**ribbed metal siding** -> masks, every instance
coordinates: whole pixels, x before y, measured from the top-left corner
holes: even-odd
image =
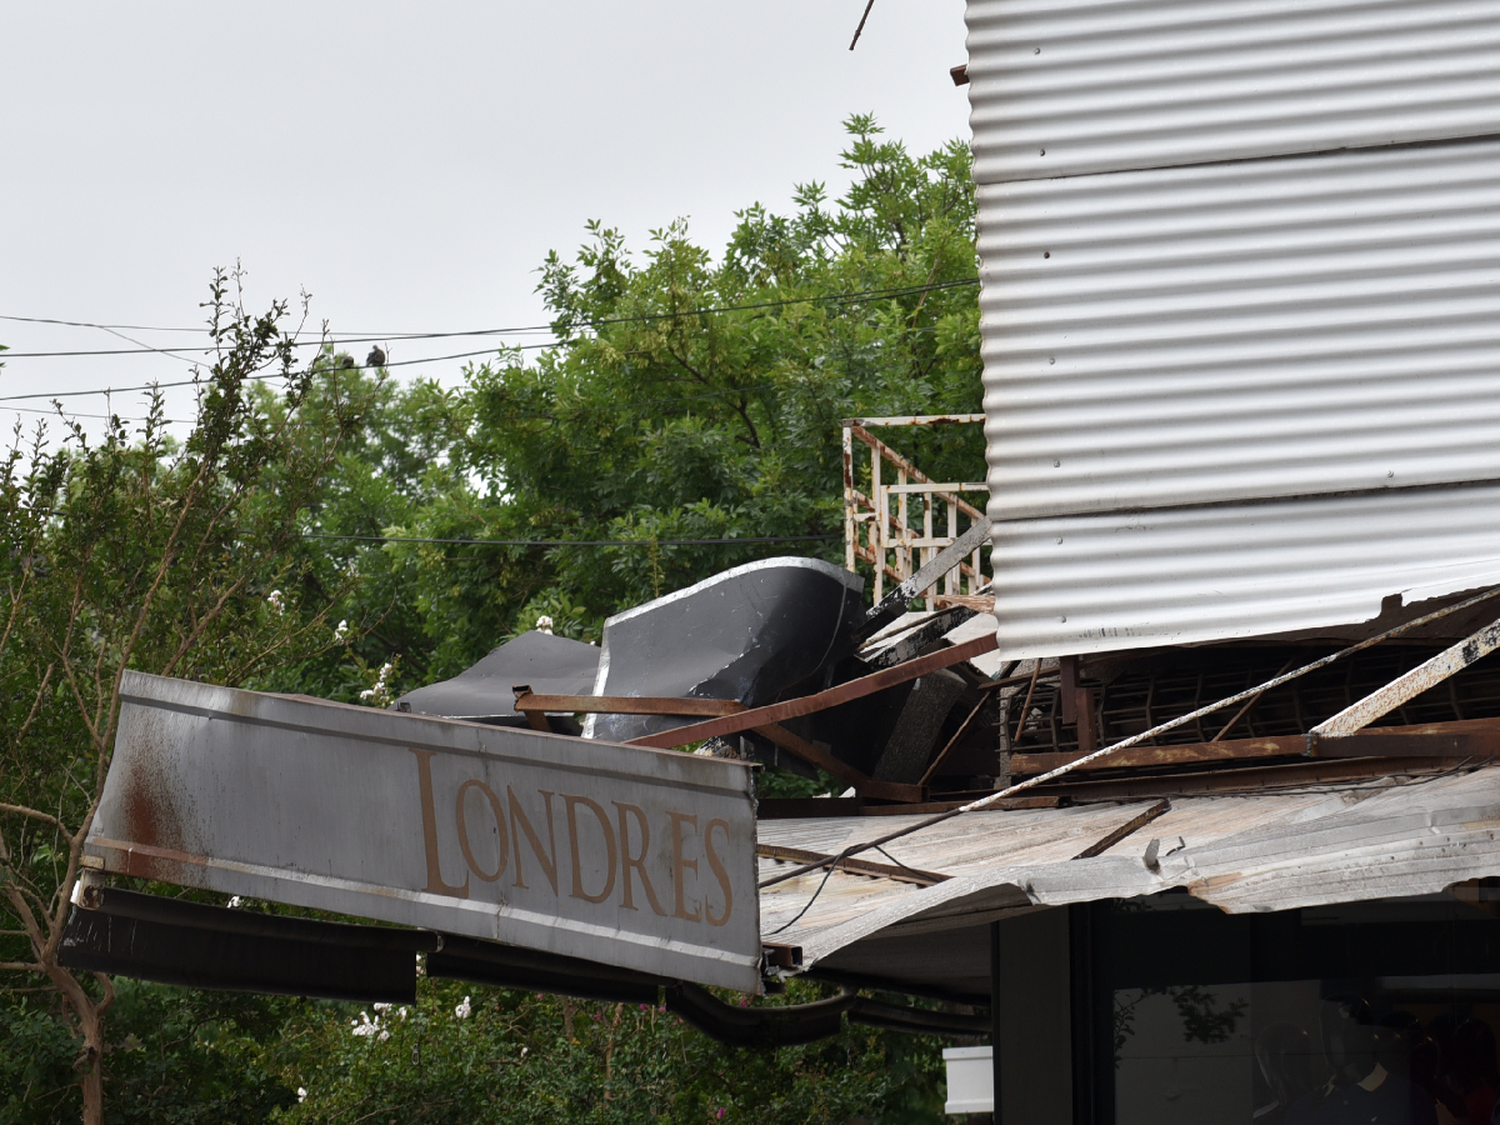
[[[1500,7],[1491,0],[1075,0],[970,0],[968,5],[970,89],[977,183],[991,183],[1478,135],[1500,131]]]
[[[999,520],[1500,479],[1500,140],[1486,139],[986,186],[979,188],[986,403],[993,517]]]
[[[1107,651],[1264,635],[1365,621],[1378,615],[1385,596],[1400,593],[1409,604],[1438,594],[1500,584],[1500,485],[1391,490],[1379,493],[1012,521],[997,526],[992,560],[1000,652],[1005,658]]]

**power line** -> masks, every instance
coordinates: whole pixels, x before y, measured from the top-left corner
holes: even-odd
[[[41,392],[4,396],[0,396],[0,402],[107,394],[121,394],[137,391],[149,391],[161,388],[204,385],[204,379],[188,379],[125,387],[67,391]],[[491,348],[461,353],[400,361],[389,361],[381,367],[388,368],[415,365],[494,354],[496,350]],[[246,376],[247,380],[257,381],[278,378],[279,373]],[[532,350],[555,346],[549,343],[519,346],[514,350]],[[358,364],[354,369],[375,370]],[[4,353],[7,359],[13,353]]]
[[[396,543],[417,543],[466,546],[477,545],[540,547],[595,547],[634,546],[643,547],[730,544],[754,544],[843,540],[843,533],[781,536],[641,540],[637,539],[588,540],[480,539],[347,535],[306,532],[303,538],[365,542]]]
[[[848,304],[980,284],[976,277],[913,286],[781,299],[737,305],[712,306],[658,313],[575,321],[571,327],[587,328],[630,323],[644,323],[695,316],[768,309],[800,304]],[[326,341],[338,344],[515,335],[521,333],[553,330],[552,324],[443,332],[372,334],[359,336],[332,334],[329,340],[294,341],[296,347],[321,347]],[[43,358],[165,353],[207,353],[213,349],[197,347],[158,348],[143,347],[136,349],[108,349],[30,352],[6,352],[4,358]],[[175,329],[104,325],[85,322],[0,315],[0,319],[112,330],[121,327],[144,331],[207,331],[203,329]],[[430,360],[404,361],[410,363],[430,362],[487,353],[475,352],[457,356],[434,357]]]

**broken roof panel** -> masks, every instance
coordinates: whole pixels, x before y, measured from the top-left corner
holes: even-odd
[[[1017,910],[1154,894],[1178,888],[1231,913],[1259,912],[1438,892],[1458,882],[1500,875],[1500,767],[1406,781],[1384,778],[1345,787],[1175,799],[1165,814],[1091,859],[1073,858],[1146,809],[1149,802],[966,814],[887,844],[867,857],[950,877],[933,886],[869,874],[811,872],[761,890],[762,933],[766,939],[801,946],[804,968],[850,963],[865,946],[943,931],[962,930]],[[825,855],[923,819],[915,816],[760,822],[760,848],[792,847]],[[790,863],[762,857],[761,879],[790,870]],[[929,964],[916,975],[942,985],[944,967]],[[1159,840],[1156,871],[1145,864],[1150,840]]]

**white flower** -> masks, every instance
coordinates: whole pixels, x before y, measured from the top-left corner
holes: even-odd
[[[552,617],[548,615],[540,615],[537,620],[536,627],[537,631],[548,635],[552,635],[554,622]]]
[[[334,639],[338,642],[344,642],[348,636],[350,631],[347,619],[340,621],[334,632]]]
[[[523,1059],[527,1054],[530,1048],[523,1046],[520,1053]]]
[[[374,1010],[378,1013],[388,1012],[392,1008],[392,1004],[384,1002],[378,1002],[372,1005]]]
[[[266,597],[266,601],[278,617],[284,615],[285,609],[284,596],[281,590],[277,589],[273,589]]]
[[[357,1037],[374,1037],[381,1030],[378,1018],[372,1021],[368,1013],[363,1011],[360,1014],[360,1020],[352,1021],[352,1034]]]
[[[407,1018],[408,1010],[406,1006],[402,1006],[398,1011],[401,1020],[403,1021]]]
[[[382,1042],[389,1040],[390,1036],[390,1032],[387,1030],[381,1030],[376,1038]]]
[[[472,1009],[470,996],[466,995],[461,1003],[455,1007],[454,1012],[456,1018],[461,1020],[466,1019],[471,1015]]]
[[[243,903],[241,896],[235,895],[229,899],[227,904],[228,908],[232,909],[241,907]]]
[[[297,1092],[298,1102],[300,1103],[305,1102],[308,1093],[305,1087],[298,1087]]]

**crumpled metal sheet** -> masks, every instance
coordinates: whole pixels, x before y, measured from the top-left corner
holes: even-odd
[[[963,928],[1021,909],[1150,895],[1178,887],[1230,913],[1262,912],[1439,892],[1457,882],[1500,875],[1500,766],[1401,784],[1389,777],[1342,789],[1174,799],[1169,812],[1092,860],[1073,860],[1075,855],[1140,812],[1149,802],[968,814],[901,839],[866,857],[951,875],[944,883],[926,888],[881,877],[834,874],[812,873],[761,891],[762,932],[766,939],[801,946],[807,968],[863,941]],[[758,841],[830,854],[922,817],[761,821]],[[1143,855],[1151,839],[1159,839],[1158,871],[1147,868]],[[761,878],[786,868],[771,859],[760,860]]]
[[[536,693],[570,695],[589,693],[596,677],[601,652],[597,646],[533,630],[522,634],[492,650],[488,655],[456,677],[418,688],[398,698],[397,705],[416,713],[509,726],[527,726],[526,718],[514,710],[514,686],[529,685]]]
[[[823,560],[785,556],[738,566],[679,591],[618,614],[606,622],[594,694],[735,700],[752,707],[775,701],[780,693],[817,673],[852,649],[852,631],[863,621],[862,578]],[[686,719],[663,716],[594,715],[585,723],[584,736],[622,742],[684,724]]]

